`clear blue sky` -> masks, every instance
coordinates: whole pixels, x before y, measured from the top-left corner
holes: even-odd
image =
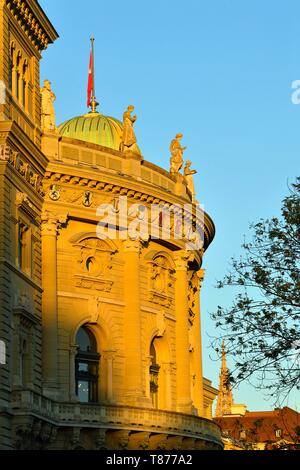
[[[287,194],[287,182],[300,175],[300,107],[291,103],[291,82],[300,78],[300,3],[296,0],[208,0],[161,0],[143,1],[63,0],[40,0],[41,5],[60,34],[60,39],[45,52],[41,72],[41,79],[49,78],[57,97],[56,108],[58,123],[86,112],[86,92],[90,36],[95,36],[96,91],[101,113],[120,118],[128,104],[134,103],[138,117],[135,130],[144,158],[169,169],[169,142],[178,131],[184,134],[183,144],[188,146],[185,156],[192,161],[198,172],[196,179],[198,198],[215,221],[217,231],[215,240],[206,254],[204,265],[207,271],[202,297],[204,372],[218,386],[219,363],[210,360],[209,337],[215,331],[208,315],[218,305],[229,305],[235,292],[215,290],[214,285],[225,274],[231,256],[239,254],[244,235],[249,234],[248,226],[251,221],[277,214],[283,197]],[[262,394],[244,385],[234,392],[236,402],[246,403],[250,409],[271,409],[271,403],[264,401]],[[292,395],[290,406],[296,407],[296,396]]]

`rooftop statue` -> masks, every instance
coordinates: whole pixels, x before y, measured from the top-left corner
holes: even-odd
[[[187,186],[192,195],[192,199],[194,202],[196,196],[194,182],[193,175],[197,173],[197,171],[190,168],[192,163],[190,160],[187,160],[186,163],[184,170],[184,174],[187,184]]]
[[[175,138],[176,139],[173,139],[170,145],[171,158],[170,161],[170,173],[173,174],[178,174],[181,169],[183,165],[183,153],[186,149],[186,147],[181,147],[180,140],[182,139],[183,135],[181,134],[177,134]]]
[[[53,103],[56,99],[55,95],[51,89],[51,82],[48,80],[44,80],[44,87],[40,89],[41,95],[41,118],[42,122],[41,122],[43,130],[48,130],[52,131],[56,129],[55,122],[55,112]]]
[[[121,150],[124,151],[131,149],[136,143],[136,137],[134,131],[133,126],[137,119],[136,115],[132,116],[131,114],[134,110],[134,106],[133,105],[129,105],[126,111],[124,112],[123,117],[123,133],[121,146]]]

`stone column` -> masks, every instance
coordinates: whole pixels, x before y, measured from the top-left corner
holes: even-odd
[[[43,376],[43,385],[45,394],[51,398],[55,398],[58,385],[58,323],[57,300],[57,237],[60,224],[66,222],[66,217],[62,217],[49,212],[44,212],[42,215],[42,283],[43,290],[42,303],[42,354]]]
[[[16,387],[21,385],[20,370],[20,340],[21,342],[20,333],[20,325],[19,316],[18,319],[14,319],[13,341],[12,343],[13,347],[12,361],[13,365],[13,380],[12,378],[13,387]]]
[[[200,303],[200,294],[201,284],[204,278],[204,270],[200,269],[199,271],[194,273],[192,280],[192,286],[195,290],[194,301],[194,312],[195,314],[193,326],[194,342],[194,350],[192,354],[194,355],[194,371],[195,375],[194,394],[194,404],[195,408],[197,408],[199,416],[204,416],[203,393],[203,381],[202,358],[202,351],[201,328]]]
[[[151,356],[147,356],[144,362],[145,368],[146,369],[145,374],[145,390],[146,396],[149,400],[149,401],[151,400],[150,389],[150,368],[152,361],[152,360]]]
[[[171,385],[171,364],[169,363],[163,363],[162,366],[162,371],[161,371],[164,375],[164,385],[165,387],[163,401],[163,409],[167,409],[171,410],[172,406]]]
[[[104,358],[106,361],[107,381],[107,383],[106,398],[109,403],[113,403],[114,399],[113,394],[113,363],[116,350],[105,350],[104,353]]]
[[[17,80],[17,69],[15,64],[12,68],[12,95],[15,97],[17,94],[16,86]]]
[[[125,277],[125,283],[124,287],[125,291],[124,326],[125,363],[124,392],[127,404],[139,406],[147,398],[143,396],[145,392],[142,380],[141,340],[141,318],[140,303],[139,280],[139,260],[141,245],[141,241],[128,239],[124,241]]]
[[[175,296],[176,328],[176,358],[177,372],[176,376],[177,380],[177,395],[176,399],[177,403],[177,411],[187,413],[191,413],[192,409],[191,392],[190,363],[189,343],[188,320],[188,289],[187,266],[191,253],[181,250],[175,253],[174,259],[176,267]]]
[[[77,399],[75,387],[76,387],[75,380],[75,359],[77,352],[78,347],[75,343],[70,345],[69,354],[69,382],[70,389],[69,387],[70,400],[72,401],[76,401],[79,399]]]

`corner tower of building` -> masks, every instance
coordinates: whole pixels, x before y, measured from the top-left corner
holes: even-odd
[[[32,0],[0,0],[0,338],[5,344],[5,364],[0,366],[0,449],[16,448],[16,423],[12,413],[13,403],[13,393],[19,390],[29,389],[38,396],[42,393],[41,347],[42,340],[41,335],[42,322],[41,301],[42,296],[40,223],[44,193],[42,183],[47,165],[47,158],[41,151],[41,106],[39,64],[41,53],[58,35],[37,2]]]
[[[42,51],[57,38],[57,33],[37,2],[33,0],[0,0],[0,31],[1,37],[0,72],[0,79],[5,88],[5,99],[0,105],[0,120],[5,121],[14,121],[36,145],[40,147],[41,123],[40,75],[40,61]]]

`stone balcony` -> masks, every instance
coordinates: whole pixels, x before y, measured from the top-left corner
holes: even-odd
[[[61,429],[74,429],[79,428],[83,430],[102,430],[106,433],[115,434],[119,432],[137,436],[138,434],[152,436],[162,436],[163,439],[178,438],[181,444],[183,440],[195,449],[210,449],[221,450],[223,446],[219,427],[213,422],[207,419],[175,412],[127,406],[100,404],[63,403],[55,402],[30,391],[13,392],[12,401],[12,411],[15,418],[16,426],[27,423],[28,419],[41,421],[55,427],[57,432]]]

